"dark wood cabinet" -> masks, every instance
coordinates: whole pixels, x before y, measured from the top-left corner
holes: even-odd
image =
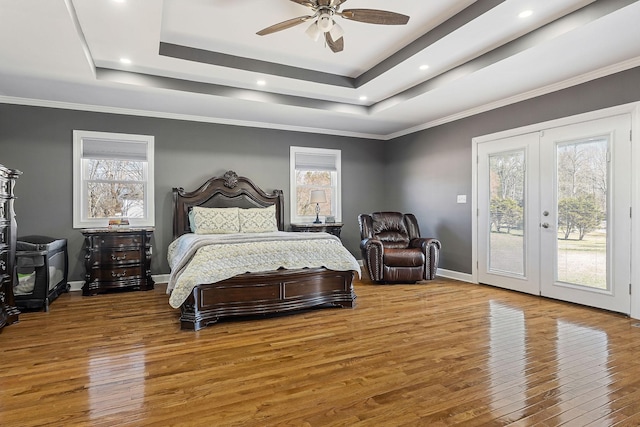
[[[309,223],[301,224],[291,224],[291,231],[296,232],[326,232],[334,235],[340,238],[341,229],[344,223],[323,223],[319,224]]]
[[[154,282],[151,277],[150,269],[152,249],[151,240],[154,229],[148,228],[128,228],[126,229],[86,229],[82,231],[85,238],[85,283],[83,287],[83,295],[93,295],[115,289],[129,289],[150,290],[154,288]]]
[[[9,325],[18,321],[19,311],[15,306],[13,291],[16,278],[15,263],[15,259],[17,228],[14,209],[14,189],[15,183],[21,172],[13,169],[10,169],[0,165],[0,332],[4,326]]]

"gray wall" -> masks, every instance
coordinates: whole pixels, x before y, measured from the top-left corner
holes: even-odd
[[[472,138],[483,135],[632,102],[640,101],[640,68],[636,68],[559,91],[395,139],[386,146],[386,171],[389,199],[386,205],[402,211],[412,212],[417,216],[423,235],[437,236],[443,243],[440,267],[463,273],[472,273],[471,187],[472,183]],[[456,204],[457,194],[467,194],[467,204]]]
[[[574,87],[385,142],[341,137],[173,120],[0,104],[0,163],[25,172],[16,185],[16,210],[20,235],[41,234],[68,238],[71,280],[82,280],[82,234],[72,228],[72,133],[73,129],[154,135],[156,143],[155,162],[156,229],[154,237],[153,274],[169,273],[165,251],[172,238],[171,188],[181,186],[188,190],[194,189],[211,176],[217,176],[230,169],[250,178],[267,191],[277,188],[289,193],[289,149],[291,145],[341,149],[343,177],[343,243],[359,259],[358,213],[385,209],[412,212],[418,217],[423,235],[436,237],[443,242],[441,268],[471,274],[471,141],[473,137],[640,100],[640,67]],[[456,204],[457,194],[467,194],[467,204]],[[288,200],[285,206],[288,223],[289,207]]]
[[[16,185],[17,198],[15,205],[19,235],[39,234],[67,238],[70,261],[70,280],[81,280],[84,274],[81,232],[72,228],[72,133],[73,129],[155,135],[155,189],[156,229],[154,236],[153,274],[170,273],[165,253],[172,238],[172,187],[194,190],[208,178],[221,175],[229,169],[248,177],[265,190],[281,189],[289,195],[289,149],[291,145],[341,149],[343,177],[343,243],[359,259],[359,233],[356,216],[363,211],[376,210],[385,197],[378,189],[385,185],[380,171],[384,168],[384,142],[341,137],[163,119],[24,106],[0,104],[0,163],[23,172]],[[289,223],[289,201],[285,198],[286,223]]]

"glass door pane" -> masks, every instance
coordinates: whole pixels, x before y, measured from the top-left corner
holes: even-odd
[[[539,169],[539,133],[530,133],[489,141],[478,144],[478,191],[477,195],[478,241],[478,282],[532,294],[539,294],[539,222],[537,217],[539,209],[539,180],[536,174]]]
[[[489,159],[490,212],[489,263],[489,272],[503,272],[521,276],[525,276],[525,242],[524,217],[525,199],[524,195],[525,173],[525,149],[508,153],[490,154]]]
[[[585,140],[559,143],[556,148],[557,188],[557,281],[577,285],[601,289],[608,289],[607,278],[607,220],[608,168],[607,154],[609,149],[608,136]]]

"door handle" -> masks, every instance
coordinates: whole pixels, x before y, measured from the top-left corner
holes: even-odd
[[[549,223],[545,223],[547,222],[541,224],[542,228],[546,228],[545,229],[549,228]]]

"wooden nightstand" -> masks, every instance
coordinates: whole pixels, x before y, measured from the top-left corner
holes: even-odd
[[[151,252],[151,238],[154,230],[150,228],[128,228],[126,229],[86,229],[82,231],[85,238],[85,283],[82,289],[84,295],[94,295],[108,290],[128,288],[143,290],[150,290],[154,288],[154,283],[150,274]]]
[[[317,224],[311,223],[299,224],[295,224],[291,224],[291,232],[326,232],[336,236],[340,238],[341,229],[344,223],[325,223]]]

